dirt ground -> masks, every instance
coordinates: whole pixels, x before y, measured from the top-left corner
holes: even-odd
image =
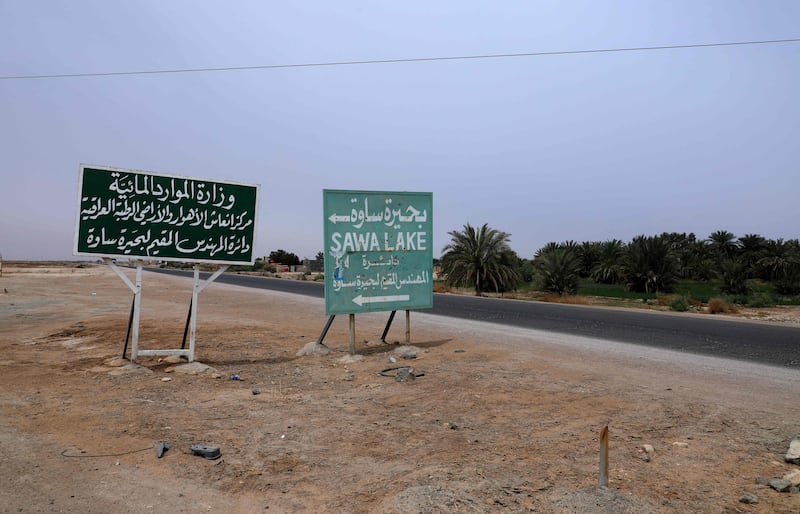
[[[800,376],[797,369],[771,367],[413,313],[410,349],[403,345],[405,322],[398,316],[385,345],[378,342],[387,313],[356,316],[357,358],[350,359],[347,317],[338,317],[325,341],[332,354],[300,356],[296,352],[317,338],[326,320],[322,300],[214,283],[200,294],[196,360],[212,368],[197,375],[157,357],[141,358],[138,364],[118,366],[132,294],[107,266],[13,267],[5,264],[0,287],[0,512],[250,512],[439,513],[464,512],[799,513],[800,494],[780,493],[756,483],[756,477],[779,477],[796,468],[782,458],[800,427],[797,406]],[[191,290],[191,280],[144,273],[140,348],[179,348]],[[609,487],[597,489],[599,432],[609,426]],[[417,379],[403,383],[378,372],[397,365],[413,365]],[[194,443],[220,447],[221,458],[211,461],[190,452]],[[756,505],[739,502],[745,491],[757,495]],[[171,447],[158,459],[155,447],[163,440]]]

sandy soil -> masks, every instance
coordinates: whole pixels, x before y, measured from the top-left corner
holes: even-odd
[[[327,355],[296,356],[299,349],[317,337],[325,321],[322,300],[213,283],[200,296],[197,359],[212,368],[198,375],[154,357],[139,360],[139,366],[113,366],[121,353],[131,293],[106,266],[15,269],[6,264],[0,282],[0,512],[427,512],[632,512],[721,512],[800,513],[800,494],[779,493],[756,483],[756,476],[779,477],[796,468],[782,460],[791,439],[800,431],[797,413],[800,374],[795,370],[680,354],[616,343],[461,321],[412,312],[412,350],[393,343],[404,338],[404,325],[399,315],[386,344],[377,343],[386,314],[357,316],[357,359],[349,358],[347,317],[337,318],[325,342],[334,351]],[[191,289],[189,279],[145,273],[140,348],[179,348]],[[608,424],[610,436],[610,488],[598,490],[598,433]],[[421,376],[407,383],[379,375],[381,369],[408,364]],[[212,461],[190,454],[191,444],[219,446],[222,457]],[[172,447],[158,459],[154,447],[163,440]],[[744,492],[756,493],[759,504],[740,503]],[[405,360],[400,355],[414,350],[417,359]],[[646,462],[644,444],[654,447]]]

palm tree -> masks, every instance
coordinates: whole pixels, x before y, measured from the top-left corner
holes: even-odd
[[[681,258],[685,267],[683,275],[686,278],[691,278],[697,280],[707,281],[714,277],[716,265],[715,253],[710,244],[707,240],[695,240],[690,242],[686,254]]]
[[[716,252],[720,259],[726,257],[730,258],[734,256],[738,249],[738,244],[736,236],[732,233],[724,230],[714,231],[709,237],[708,240],[713,250]]]
[[[780,279],[788,270],[794,262],[796,258],[793,254],[791,244],[780,237],[778,240],[770,240],[766,242],[763,258],[759,259],[758,264],[766,273],[770,280]]]
[[[543,290],[559,294],[573,294],[577,292],[580,278],[581,262],[580,256],[576,247],[567,243],[554,247],[550,246],[540,250],[535,257],[534,263],[541,282],[540,286]]]
[[[664,232],[660,235],[669,245],[673,252],[678,262],[678,273],[681,278],[688,278],[693,275],[694,265],[697,261],[694,249],[696,245],[697,241],[695,234],[691,233]]]
[[[747,268],[743,260],[739,257],[732,258],[725,258],[720,261],[718,275],[721,280],[721,292],[726,294],[737,295],[746,295],[750,292],[747,283]]]
[[[764,256],[758,261],[758,265],[775,285],[777,291],[782,294],[794,294],[800,290],[800,242],[796,239],[786,241],[780,239],[767,241]]]
[[[598,262],[592,270],[591,275],[593,279],[596,283],[600,283],[611,284],[618,283],[621,277],[621,262],[625,246],[623,242],[617,239],[613,239],[599,244],[599,253]]]
[[[468,222],[461,231],[455,230],[447,233],[451,236],[451,242],[444,247],[441,262],[448,286],[458,283],[469,283],[474,287],[476,296],[480,296],[483,292],[491,289],[498,292],[515,288],[520,280],[520,276],[515,266],[515,259],[511,258],[514,254],[509,245],[510,234],[490,228],[486,223],[476,230]]]
[[[739,252],[749,278],[755,277],[757,270],[757,264],[760,259],[765,256],[766,244],[766,239],[758,234],[747,234],[739,238]]]
[[[660,237],[646,237],[641,235],[634,238],[627,246],[622,263],[623,275],[628,289],[633,291],[650,293],[665,292],[671,292],[674,288],[677,281],[677,261],[667,241]]]
[[[563,245],[556,242],[548,242],[534,254],[534,260],[544,253],[557,249],[561,248]]]
[[[580,273],[581,277],[590,277],[594,268],[599,264],[601,248],[602,243],[594,241],[586,241],[581,243],[580,247],[578,249],[578,253],[581,263],[581,268]]]

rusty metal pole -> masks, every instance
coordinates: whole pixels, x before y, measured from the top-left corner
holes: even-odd
[[[350,338],[349,342],[350,344],[350,354],[355,356],[355,314],[352,312],[349,316]]]
[[[411,339],[410,315],[410,310],[406,310],[405,313],[406,320],[405,337],[405,343],[410,345]]]
[[[599,480],[598,487],[608,487],[609,478],[608,477],[608,426],[605,426],[600,433],[600,448],[599,471]]]
[[[126,352],[128,347],[129,338],[131,333],[132,323],[133,323],[135,302],[135,296],[132,301],[126,333],[122,353],[122,359],[125,359]]]
[[[335,317],[335,315],[330,315],[317,341],[317,344],[323,345],[323,341],[326,335],[329,330],[332,323]]]
[[[190,301],[189,309],[187,315],[183,336],[181,347],[181,349],[185,349],[187,337],[189,331],[192,311],[193,307],[194,295]]]

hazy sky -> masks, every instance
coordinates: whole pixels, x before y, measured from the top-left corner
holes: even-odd
[[[527,258],[548,241],[624,239],[667,231],[694,232],[701,238],[718,229],[786,238],[800,237],[800,43],[555,56],[196,73],[0,81],[0,254],[7,259],[55,259],[71,257],[80,162],[261,184],[256,255],[281,248],[309,258],[323,247],[322,189],[431,191],[434,197],[434,256],[450,240],[447,231],[484,223],[512,234],[512,248]],[[795,38],[800,37],[800,1],[790,0],[428,1],[405,0],[355,2],[0,0],[0,76],[175,69],[592,49]]]

